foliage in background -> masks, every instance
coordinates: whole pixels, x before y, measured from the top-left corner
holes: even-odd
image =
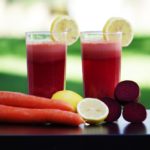
[[[0,55],[14,55],[20,57],[26,57],[25,39],[9,38],[0,38]],[[131,54],[135,54],[150,55],[150,37],[145,37],[145,36],[143,37],[135,37],[132,43],[129,47],[125,48],[123,48],[123,53],[128,54],[126,55],[133,53]],[[68,54],[71,55],[80,55],[80,40],[79,40],[73,45],[68,47]]]

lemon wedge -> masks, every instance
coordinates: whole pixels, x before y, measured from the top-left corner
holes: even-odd
[[[51,30],[52,35],[52,39],[56,41],[65,42],[68,44],[66,45],[71,45],[76,42],[79,37],[79,32],[80,34],[78,26],[75,20],[72,18],[68,16],[58,16],[56,17],[55,17],[51,25],[50,32]],[[60,34],[63,33],[65,34]]]
[[[84,98],[83,100],[78,103],[77,107],[77,111],[82,118],[88,123],[93,124],[97,124],[103,122],[105,120],[109,113],[109,110],[106,104],[100,100],[95,98]]]
[[[131,25],[126,19],[118,17],[113,17],[109,19],[106,23],[103,28],[103,32],[113,33],[118,32],[122,32],[122,46],[125,47],[127,46],[132,42],[133,38],[133,30]],[[108,39],[113,40],[114,36],[110,36],[108,35],[110,34],[106,35],[106,39]]]

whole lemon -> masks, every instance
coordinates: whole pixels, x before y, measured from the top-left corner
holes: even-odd
[[[51,98],[55,100],[58,100],[63,101],[68,103],[72,106],[73,106],[75,113],[77,109],[77,104],[84,98],[77,93],[69,90],[61,90],[63,91],[58,91],[53,94]]]

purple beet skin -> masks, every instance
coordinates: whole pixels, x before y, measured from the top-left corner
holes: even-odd
[[[123,113],[123,118],[127,121],[133,123],[138,123],[143,122],[146,118],[147,115],[145,107],[141,104],[139,103],[131,102],[133,103],[130,103],[124,106]]]
[[[123,81],[119,83],[118,84],[115,89],[114,94],[115,98],[120,102],[118,103],[125,104],[126,104],[130,102],[137,102],[140,94],[140,89],[137,83],[133,81],[128,80],[124,80],[126,81]]]
[[[121,112],[121,107],[119,103],[115,100],[111,98],[107,97],[106,97],[101,100],[107,105],[109,109],[109,113],[106,119],[105,120],[105,121],[110,122],[112,122],[118,120],[119,116],[120,118]]]

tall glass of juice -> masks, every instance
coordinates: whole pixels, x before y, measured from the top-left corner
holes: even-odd
[[[63,90],[65,85],[65,78],[66,58],[66,51],[67,47],[65,43],[65,42],[52,41],[51,34],[50,32],[29,32],[27,33],[26,34],[26,41],[27,57],[27,61],[28,81],[28,88],[29,94],[44,97],[50,98],[54,92],[61,90]],[[58,34],[63,34],[65,37],[65,33],[60,33]]]
[[[120,32],[112,33],[107,33],[96,31],[92,32],[92,31],[88,32],[82,32],[81,35],[82,55],[82,67],[83,77],[84,93],[85,97],[92,97],[101,99],[104,97],[113,97],[114,89],[116,85],[119,81],[120,79],[121,59],[121,39],[122,35]]]

